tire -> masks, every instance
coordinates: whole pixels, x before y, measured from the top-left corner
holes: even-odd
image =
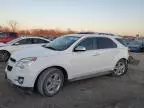
[[[10,57],[10,53],[6,51],[0,51],[0,62],[7,62]]]
[[[128,68],[128,64],[126,60],[122,59],[118,61],[114,69],[112,74],[114,75],[112,76],[117,76],[115,77],[121,76],[127,73]]]
[[[37,88],[39,92],[42,96],[46,96],[51,97],[57,94],[63,86],[64,81],[64,77],[63,73],[60,69],[54,68],[49,68],[45,70],[40,76],[37,83]],[[53,90],[50,90],[51,89]]]

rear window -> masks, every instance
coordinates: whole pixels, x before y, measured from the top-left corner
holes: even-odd
[[[45,43],[49,43],[49,42],[43,39],[42,39],[35,38],[31,39],[33,44],[38,44]]]
[[[122,45],[127,46],[128,44],[124,39],[120,38],[116,38],[116,40],[122,44]]]

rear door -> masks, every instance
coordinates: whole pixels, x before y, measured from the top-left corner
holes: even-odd
[[[117,44],[115,43],[114,42],[112,39],[105,37],[96,37],[97,43],[97,49],[96,51],[98,62],[97,66],[99,67],[99,71],[103,71],[112,70],[115,65],[115,61],[114,61],[116,56],[119,52],[118,47],[117,49]]]

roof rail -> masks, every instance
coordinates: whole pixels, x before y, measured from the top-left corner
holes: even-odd
[[[92,34],[105,35],[109,35],[113,36],[115,35],[111,33],[107,33],[97,32],[80,32],[76,34]]]
[[[114,36],[114,34],[108,33],[98,33],[96,34],[103,35],[109,35]]]
[[[79,32],[76,34],[95,34],[95,32]]]

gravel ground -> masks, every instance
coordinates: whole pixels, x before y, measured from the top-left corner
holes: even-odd
[[[141,66],[137,65],[130,65],[130,67],[127,74],[121,77],[117,77],[105,76],[83,80],[65,84],[63,89],[55,96],[50,98],[48,97],[42,97],[36,92],[29,94],[26,93],[15,88],[10,87],[7,82],[4,78],[4,72],[5,64],[1,63],[0,66],[0,108],[144,108],[144,71],[142,70],[144,65],[143,66],[141,62],[140,63]],[[140,60],[143,62],[141,58]],[[136,58],[137,59],[140,57]]]

